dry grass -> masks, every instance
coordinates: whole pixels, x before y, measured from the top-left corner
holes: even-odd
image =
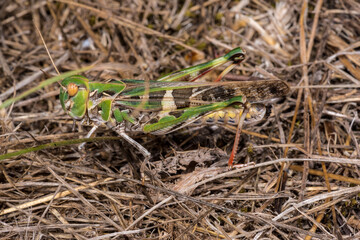
[[[309,239],[360,238],[359,170],[360,160],[359,138],[360,62],[360,4],[354,0],[328,1],[223,1],[119,1],[106,0],[92,1],[82,0],[75,3],[67,0],[51,1],[3,0],[0,4],[0,100],[3,101],[38,84],[43,80],[56,74],[34,25],[38,26],[60,73],[92,64],[97,66],[85,74],[88,78],[103,81],[111,77],[145,79],[155,79],[163,74],[215,58],[238,46],[247,50],[247,59],[228,76],[232,77],[243,76],[277,77],[286,81],[293,87],[289,96],[268,103],[273,109],[269,118],[243,132],[236,161],[240,163],[254,163],[243,168],[228,170],[226,166],[234,137],[232,133],[223,129],[206,128],[160,136],[133,136],[152,153],[152,159],[144,169],[139,170],[144,158],[123,141],[98,141],[86,144],[86,152],[80,152],[76,145],[58,147],[29,153],[0,161],[0,239],[255,239]],[[82,137],[91,128],[77,124],[73,132],[71,118],[65,115],[58,100],[59,84],[53,84],[1,111],[0,155],[51,142]],[[97,136],[115,136],[113,132],[104,128],[97,130]]]

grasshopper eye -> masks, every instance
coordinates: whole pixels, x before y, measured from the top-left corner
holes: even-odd
[[[69,83],[67,87],[67,91],[69,96],[71,97],[77,94],[78,90],[78,86],[74,83]]]

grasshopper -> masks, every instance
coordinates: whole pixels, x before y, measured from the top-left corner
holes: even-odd
[[[66,78],[61,82],[60,101],[63,109],[75,120],[92,122],[94,126],[85,137],[90,137],[100,125],[105,125],[114,130],[129,143],[141,152],[146,158],[150,158],[150,153],[141,145],[129,136],[128,133],[142,132],[158,135],[170,133],[188,126],[189,127],[209,124],[238,126],[238,130],[245,124],[253,123],[262,119],[266,112],[265,106],[262,102],[269,99],[285,96],[289,91],[289,87],[286,82],[279,80],[247,81],[231,81],[217,82],[228,72],[245,58],[245,52],[240,48],[236,48],[225,55],[208,62],[171,73],[154,81],[150,81],[127,79],[104,82],[90,81],[86,78],[78,75]],[[230,66],[223,71],[214,82],[206,82],[196,81],[214,69],[230,61]],[[240,132],[238,131],[232,153],[228,164],[232,167]]]

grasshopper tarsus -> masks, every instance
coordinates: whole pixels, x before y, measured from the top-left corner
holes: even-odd
[[[230,166],[229,165],[229,169],[240,168],[242,168],[250,166],[254,166],[256,164],[253,162],[248,162],[250,163],[242,164],[234,164]]]
[[[98,125],[94,125],[91,129],[87,134],[85,137],[85,139],[87,139],[91,137],[91,135],[93,135],[98,128],[99,127]],[[84,142],[80,144],[78,148],[80,151],[83,151],[86,144],[86,142]]]

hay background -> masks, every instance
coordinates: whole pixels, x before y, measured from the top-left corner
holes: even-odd
[[[122,141],[99,141],[87,144],[85,152],[80,152],[75,145],[34,152],[0,161],[0,235],[2,239],[260,239],[303,239],[310,234],[316,239],[349,239],[360,238],[359,179],[360,152],[359,147],[360,55],[360,3],[352,0],[330,1],[188,1],[104,1],[17,1],[5,0],[0,2],[0,100],[3,101],[38,84],[45,79],[56,74],[34,25],[38,26],[58,68],[62,72],[93,64],[97,67],[83,75],[89,78],[104,81],[110,77],[145,79],[155,79],[163,74],[215,58],[238,46],[247,50],[247,59],[227,76],[232,79],[242,76],[277,77],[286,81],[293,87],[288,97],[269,102],[273,110],[269,118],[249,128],[242,135],[236,162],[241,163],[255,163],[245,168],[228,171],[226,165],[235,135],[223,129],[205,128],[160,136],[136,135],[135,139],[143,144],[152,154],[151,163],[140,169],[143,157]],[[0,150],[3,154],[55,141],[83,137],[91,127],[77,125],[72,132],[72,120],[64,114],[58,99],[59,85],[53,84],[0,111],[1,122]],[[115,136],[114,132],[102,128],[97,131],[97,136]],[[284,168],[287,179],[277,192],[277,180],[283,173]],[[141,172],[146,174],[142,183]]]

